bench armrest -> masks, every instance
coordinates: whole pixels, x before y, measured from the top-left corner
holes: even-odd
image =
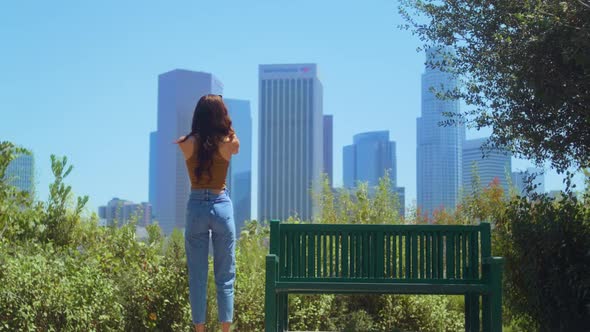
[[[267,282],[272,280],[273,281],[277,281],[278,279],[278,258],[276,255],[272,254],[268,254],[266,257],[266,276]]]
[[[501,291],[501,285],[503,277],[503,273],[504,259],[503,257],[487,257],[482,259],[482,276],[484,280],[495,287],[499,288],[500,293]]]
[[[503,265],[505,259],[502,257],[487,257],[482,259],[482,264],[497,265]]]

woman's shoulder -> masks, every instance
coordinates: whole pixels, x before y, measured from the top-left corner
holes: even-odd
[[[223,138],[222,143],[223,148],[226,149],[230,150],[231,154],[235,154],[239,148],[239,140],[237,136],[238,135],[233,134]]]
[[[185,159],[188,159],[193,155],[195,147],[196,139],[193,135],[189,135],[188,137],[184,136],[180,137],[176,142],[179,146],[184,155]]]

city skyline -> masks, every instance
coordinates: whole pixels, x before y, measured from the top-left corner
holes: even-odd
[[[424,54],[416,52],[418,38],[396,27],[404,22],[395,10],[395,3],[379,0],[366,7],[351,3],[318,2],[306,0],[290,3],[260,2],[255,5],[237,1],[221,9],[214,3],[185,3],[176,7],[166,3],[151,3],[140,6],[106,0],[99,3],[80,3],[70,6],[60,6],[50,3],[11,2],[0,5],[0,37],[4,42],[0,96],[0,138],[30,148],[35,155],[36,198],[46,200],[52,176],[49,155],[66,156],[74,169],[66,181],[77,195],[89,195],[88,210],[93,212],[114,196],[123,197],[137,202],[149,200],[149,152],[148,135],[157,127],[157,77],[161,73],[180,68],[214,73],[225,85],[224,96],[251,101],[252,119],[258,118],[258,65],[262,63],[316,63],[321,69],[320,75],[324,86],[324,112],[334,115],[333,130],[334,187],[342,186],[342,147],[349,144],[353,133],[387,129],[397,143],[398,183],[406,188],[406,200],[409,206],[416,198],[416,118],[420,112],[420,77],[424,67]],[[563,188],[562,177],[549,169],[545,185],[547,190]],[[258,140],[253,136],[253,169],[257,168]],[[513,159],[514,169],[527,169],[531,162]],[[467,138],[487,136],[489,131],[468,130]],[[203,33],[203,26],[213,27],[214,33]],[[256,170],[252,175],[253,187],[258,182]],[[258,122],[253,120],[253,133],[258,132]],[[580,175],[575,182],[582,188],[583,179]]]

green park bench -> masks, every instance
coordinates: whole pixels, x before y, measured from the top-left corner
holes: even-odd
[[[267,332],[286,331],[288,327],[288,293],[307,294],[332,293],[350,294],[355,293],[398,294],[448,294],[465,296],[465,331],[480,331],[480,314],[483,331],[502,331],[502,280],[503,258],[491,256],[491,239],[489,222],[478,225],[404,225],[316,224],[286,224],[275,220],[270,222],[270,253],[266,259],[265,310],[265,327]]]

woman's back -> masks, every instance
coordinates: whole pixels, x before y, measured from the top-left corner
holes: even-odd
[[[213,155],[208,169],[202,172],[199,178],[196,171],[199,165],[198,157],[199,141],[194,136],[190,136],[187,140],[179,144],[184,155],[188,173],[191,183],[191,189],[209,189],[222,190],[226,188],[226,182],[227,172],[232,155],[239,151],[239,140],[234,136],[231,138],[227,137],[224,141],[219,143],[217,151]]]

